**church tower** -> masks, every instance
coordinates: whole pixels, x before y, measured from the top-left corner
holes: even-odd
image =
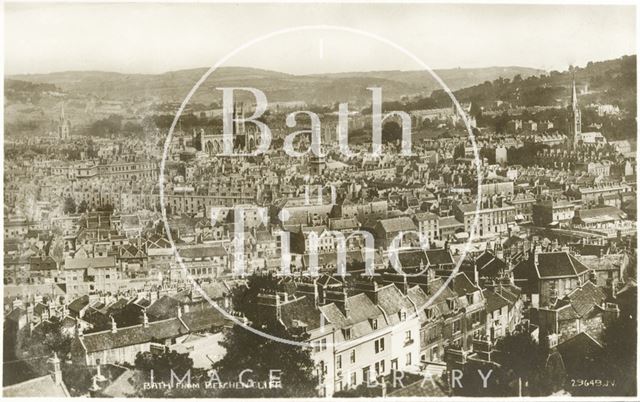
[[[569,131],[568,136],[571,143],[571,147],[575,149],[578,145],[581,139],[581,114],[578,103],[577,96],[575,81],[575,77],[572,81],[572,85],[571,102],[568,108],[568,121]]]
[[[63,140],[69,139],[70,135],[70,123],[68,119],[66,119],[65,114],[64,107],[64,103],[62,103],[58,125],[58,139]]]

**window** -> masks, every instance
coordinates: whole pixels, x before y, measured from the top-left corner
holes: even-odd
[[[350,356],[350,361],[351,363],[355,363],[356,361],[356,352],[354,348],[352,351],[351,349]]]
[[[325,375],[327,374],[327,365],[323,362],[325,361],[320,361],[319,365],[321,373]]]
[[[413,341],[412,340],[412,334],[410,330],[407,330],[405,333],[405,343]]]
[[[426,318],[429,320],[433,318],[433,308],[428,308],[425,310],[426,316]]]
[[[371,324],[373,330],[377,330],[378,326],[378,322],[377,319],[372,319],[370,320]]]
[[[327,345],[326,338],[322,338],[324,339],[321,339],[321,345],[320,349],[324,351],[325,350],[327,349]]]
[[[411,353],[407,353],[406,358],[406,365],[408,366],[412,364],[412,355]]]
[[[353,387],[354,386],[356,385],[357,377],[355,372],[352,372],[350,378],[350,383]]]
[[[461,321],[459,320],[457,320],[452,323],[452,330],[453,334],[457,334],[457,333],[461,332]]]
[[[382,360],[376,363],[375,364],[375,368],[376,376],[378,376],[384,374],[385,370],[385,362],[386,361]]]
[[[336,363],[337,369],[342,369],[342,357],[343,356],[339,355],[337,357]]]
[[[449,299],[447,299],[447,305],[450,310],[455,310],[455,299],[451,298]]]
[[[362,369],[363,376],[363,382],[367,383],[367,385],[370,381],[370,367],[368,366]]]
[[[384,338],[379,338],[381,339],[377,339],[374,343],[375,349],[375,353],[380,353],[378,352],[384,351]]]
[[[407,316],[406,312],[405,310],[401,310],[399,313],[399,317],[401,321],[405,321]]]
[[[351,328],[346,328],[342,330],[344,339],[346,340],[350,340],[351,338]]]

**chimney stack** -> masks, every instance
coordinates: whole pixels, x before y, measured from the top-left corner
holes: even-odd
[[[144,328],[148,328],[149,324],[149,322],[148,317],[146,313],[146,309],[143,309],[143,324]]]
[[[49,373],[50,373],[55,384],[58,385],[62,384],[62,374],[60,365],[60,361],[55,352],[54,353],[53,357],[49,358],[47,362],[50,366]]]
[[[110,315],[112,327],[111,331],[113,334],[117,333],[117,325],[112,315]]]

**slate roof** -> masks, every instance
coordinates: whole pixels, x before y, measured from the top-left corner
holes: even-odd
[[[51,375],[46,375],[41,377],[35,378],[19,383],[4,387],[2,393],[3,397],[37,397],[41,398],[46,397],[71,397],[64,383],[58,384],[55,383]]]
[[[539,278],[566,277],[573,276],[577,276],[589,270],[590,269],[574,257],[570,256],[568,252],[551,252],[547,253],[538,253],[537,259],[539,260],[536,266]]]
[[[498,294],[490,290],[486,289],[482,291],[482,293],[486,301],[486,308],[487,312],[491,312],[502,309],[504,307],[510,305],[509,301],[505,298]]]
[[[404,216],[400,217],[380,220],[379,223],[384,231],[387,233],[394,233],[392,232],[415,230],[417,229],[413,221],[409,217]]]
[[[392,391],[387,396],[392,397],[446,397],[450,395],[445,391],[446,387],[438,379],[437,381],[434,376],[434,382],[428,377],[426,381],[422,379],[406,386],[400,387],[396,390]]]
[[[30,270],[35,271],[40,271],[55,270],[57,269],[57,265],[55,261],[51,256],[48,256],[43,258],[39,257],[30,257]]]
[[[88,295],[84,295],[74,300],[69,304],[68,309],[73,312],[77,313],[87,306],[89,303],[89,297]]]
[[[579,316],[583,316],[593,309],[596,306],[601,306],[604,300],[608,297],[604,290],[598,287],[589,281],[582,286],[576,289],[565,297],[571,304]]]
[[[401,291],[394,285],[390,284],[378,289],[377,292],[377,297],[378,305],[386,314],[390,318],[404,309],[408,316],[411,314],[415,314],[416,311],[414,306],[411,302],[409,298],[405,297]]]
[[[91,268],[95,269],[106,268],[111,268],[116,266],[116,261],[114,256],[109,256],[105,257],[83,258],[66,259],[63,267],[67,270],[80,269],[86,269]]]
[[[501,271],[507,270],[507,264],[503,260],[496,257],[493,253],[489,251],[485,251],[474,261],[477,265],[478,272],[481,277],[494,277],[498,275]]]
[[[283,303],[281,307],[281,319],[285,326],[289,328],[295,326],[295,321],[298,321],[306,325],[308,330],[312,330],[320,327],[321,323],[321,311],[315,306],[315,302],[312,297],[306,295],[298,298],[290,302]]]
[[[459,272],[453,279],[450,283],[452,290],[460,297],[470,294],[480,290],[476,285],[472,283],[465,273]]]
[[[208,258],[226,256],[228,252],[221,246],[218,245],[214,246],[208,246],[204,247],[200,246],[198,247],[180,248],[179,253],[182,258],[192,259],[195,258]]]
[[[117,329],[116,334],[109,330],[84,335],[80,340],[84,346],[88,353],[112,349],[149,342],[153,340],[160,341],[166,339],[174,338],[189,332],[188,328],[177,318],[170,318],[170,319],[152,322],[145,329],[144,325],[139,325]]]
[[[569,378],[594,378],[590,376],[595,372],[603,373],[607,372],[607,365],[604,358],[602,346],[590,336],[586,333],[582,332],[558,345],[558,350],[562,358],[567,374]]]
[[[430,249],[425,251],[430,266],[439,265],[446,265],[454,263],[452,257],[448,250],[442,249]]]
[[[177,311],[181,304],[179,301],[172,297],[167,295],[164,295],[151,304],[146,310],[149,319],[161,320],[177,316]]]
[[[213,327],[221,327],[228,323],[228,321],[222,313],[212,306],[207,305],[200,308],[193,308],[190,312],[182,314],[182,320],[191,332],[196,332],[208,330]]]
[[[334,302],[333,303],[318,307],[325,318],[325,322],[332,324],[340,329],[351,328],[352,332],[352,339],[365,335],[373,331],[369,319],[377,319],[379,328],[388,325],[380,309],[372,302],[370,298],[363,293],[347,297],[346,308],[349,312],[347,317]],[[338,331],[336,334],[337,341],[344,341],[342,332]]]

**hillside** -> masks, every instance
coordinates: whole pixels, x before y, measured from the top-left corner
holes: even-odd
[[[563,72],[553,71],[547,74],[526,77],[522,76],[511,79],[498,79],[455,91],[456,98],[461,102],[473,102],[486,107],[497,101],[507,102],[515,106],[543,106],[562,105],[566,104],[570,95],[570,86],[574,76],[578,91],[581,105],[586,105],[592,103],[601,103],[617,105],[623,110],[630,111],[635,115],[636,105],[636,55],[600,62],[589,62],[585,67],[577,67]],[[437,91],[431,98],[434,104],[443,105],[450,105],[450,101],[444,93]]]
[[[427,96],[440,87],[427,71],[386,71],[309,75],[293,75],[272,71],[241,67],[223,67],[212,74],[193,98],[194,102],[207,103],[220,100],[220,92],[214,89],[220,86],[249,86],[261,89],[267,94],[269,100],[278,101],[296,101],[301,100],[311,104],[331,104],[338,101],[346,101],[362,104],[367,103],[371,93],[365,89],[370,86],[382,86],[385,99],[396,100],[404,96]],[[75,96],[93,95],[106,99],[117,100],[152,99],[156,101],[173,102],[181,101],[207,69],[199,68],[158,74],[125,74],[109,72],[88,71],[9,76],[8,79],[25,81],[42,84],[52,84]],[[520,67],[489,67],[474,69],[447,69],[434,71],[453,89],[459,89],[501,77],[510,78],[519,74],[525,77],[535,74],[540,74],[542,70]]]

